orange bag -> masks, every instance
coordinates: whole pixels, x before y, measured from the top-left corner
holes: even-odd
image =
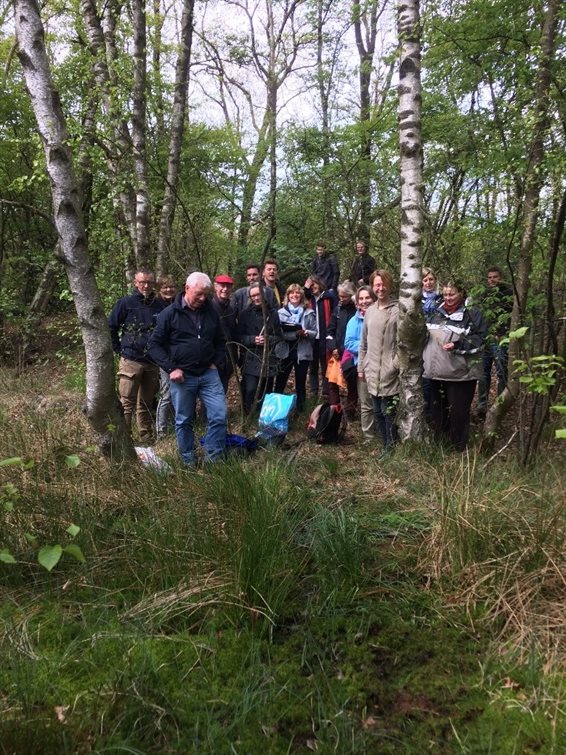
[[[342,372],[340,362],[332,356],[328,361],[326,373],[326,377],[328,381],[336,384],[340,387],[344,389],[348,386],[347,385]]]

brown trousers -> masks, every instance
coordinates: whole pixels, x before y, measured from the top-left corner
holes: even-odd
[[[120,399],[123,408],[125,421],[129,431],[131,432],[133,417],[135,413],[140,439],[145,440],[151,438],[153,434],[153,423],[151,410],[159,387],[159,368],[155,364],[139,362],[121,357],[119,363],[118,372],[119,382],[118,387]]]

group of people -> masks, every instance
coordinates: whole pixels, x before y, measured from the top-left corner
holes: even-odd
[[[234,278],[218,274],[213,281],[203,272],[190,273],[181,293],[169,276],[155,281],[152,271],[141,269],[135,273],[133,293],[119,300],[108,317],[114,350],[119,354],[118,387],[126,423],[130,430],[135,415],[141,442],[151,442],[154,436],[153,407],[159,387],[155,431],[160,438],[174,423],[178,449],[187,466],[196,462],[193,426],[197,397],[201,402],[207,423],[204,445],[205,461],[215,461],[225,454],[228,385],[235,371],[240,375],[244,411],[249,414],[269,392],[285,393],[292,371],[298,411],[305,409],[308,378],[311,395],[335,404],[342,402],[349,419],[360,418],[362,438],[371,443],[379,435],[385,455],[397,442],[396,414],[400,388],[397,355],[398,302],[393,296],[394,282],[390,272],[377,268],[364,243],[358,241],[356,260],[349,278],[340,284],[338,263],[322,243],[317,244],[311,272],[304,284],[281,285],[277,260],[267,260],[262,267],[254,263],[246,267],[247,285],[234,291]],[[435,436],[461,451],[468,445],[471,404],[479,381],[479,412],[486,407],[493,360],[499,377],[498,393],[506,386],[506,349],[499,342],[510,307],[508,289],[502,282],[501,270],[494,268],[488,272],[489,318],[496,321],[488,341],[488,322],[477,306],[467,303],[465,290],[458,281],[447,281],[440,293],[434,272],[423,270],[422,306],[428,334],[423,356],[423,388],[427,415]]]

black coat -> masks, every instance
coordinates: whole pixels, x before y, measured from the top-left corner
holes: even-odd
[[[347,324],[351,317],[355,315],[356,311],[356,305],[352,300],[345,304],[339,303],[332,313],[330,323],[327,329],[326,340],[326,345],[327,351],[332,351],[337,348],[341,356],[344,350],[344,342]]]
[[[184,294],[180,292],[173,304],[168,307],[158,316],[156,326],[149,340],[148,349],[150,358],[169,374],[175,369],[180,369],[191,375],[202,375],[212,363],[218,368],[224,367],[226,341],[219,316],[208,299],[199,310],[191,310],[183,305]]]
[[[264,332],[264,321],[262,307],[251,306],[242,311],[239,318],[239,340],[242,345],[241,351],[242,363],[242,374],[260,375],[264,352],[264,345],[256,345],[254,338]],[[277,311],[269,310],[267,318],[267,329],[269,352],[267,377],[272,377],[277,373],[279,362],[274,353],[274,347],[283,337],[281,326]]]
[[[356,286],[360,285],[358,281],[363,280],[364,285],[368,285],[371,274],[376,270],[376,264],[375,259],[368,254],[365,253],[357,256],[353,264],[351,276],[351,280]]]
[[[154,296],[146,298],[138,291],[132,294],[121,298],[114,306],[108,319],[112,342],[113,350],[124,358],[139,362],[146,363],[150,361],[147,351],[148,340],[156,324],[158,315],[162,312],[166,304],[160,299]]]

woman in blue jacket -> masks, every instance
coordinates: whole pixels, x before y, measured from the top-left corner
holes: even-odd
[[[370,286],[362,286],[356,291],[355,300],[357,310],[355,315],[348,321],[344,344],[345,350],[352,355],[354,365],[358,366],[359,349],[366,310],[374,303],[374,296]],[[357,378],[357,387],[360,410],[362,435],[367,442],[374,440],[376,436],[375,427],[375,418],[373,400],[368,391],[366,381]]]

